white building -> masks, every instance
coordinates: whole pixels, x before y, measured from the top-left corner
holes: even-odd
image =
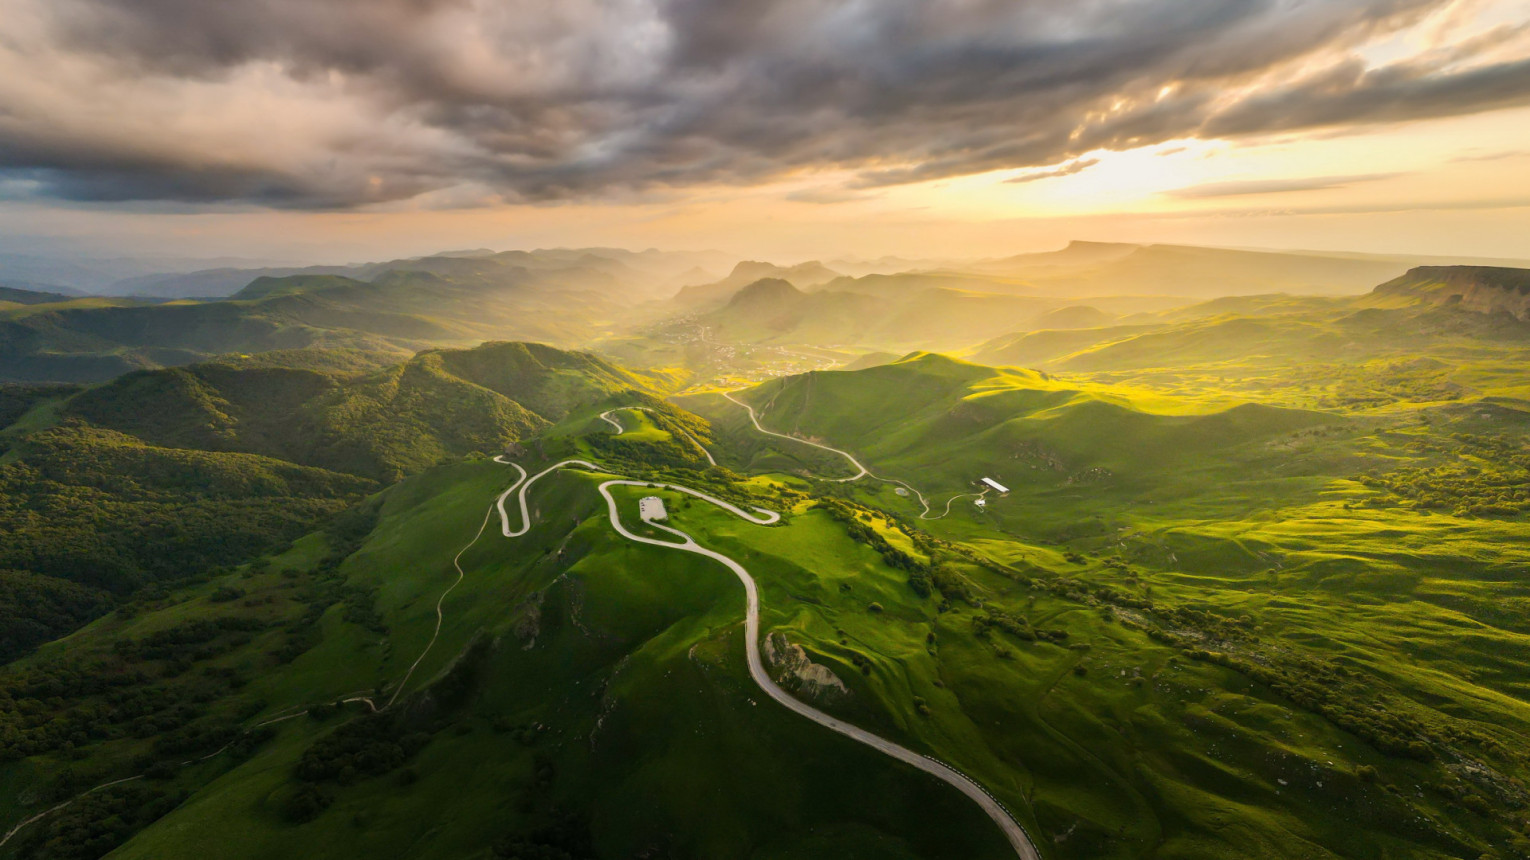
[[[980,497],[974,500],[975,506],[981,509],[986,507],[986,499]]]
[[[1001,494],[1007,494],[1009,489],[990,478],[984,477],[980,480],[989,487]]]
[[[644,521],[663,521],[667,519],[667,514],[663,500],[655,496],[651,496],[640,499],[640,518]]]

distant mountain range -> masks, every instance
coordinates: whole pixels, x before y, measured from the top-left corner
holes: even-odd
[[[1482,266],[1417,267],[1361,295],[1349,297],[1296,297],[1284,295],[1229,297],[1166,312],[1137,314],[1107,325],[1067,331],[1046,330],[1041,326],[997,337],[968,353],[982,363],[1080,371],[1199,365],[1232,360],[1278,365],[1311,362],[1355,361],[1405,355],[1432,348],[1445,348],[1461,337],[1518,343],[1530,332],[1530,270]]]
[[[0,304],[0,381],[98,381],[138,368],[186,364],[222,354],[310,348],[345,348],[389,354],[396,359],[432,346],[468,346],[505,337],[571,345],[590,340],[599,325],[623,315],[621,310],[664,288],[663,279],[694,260],[694,255],[573,250],[468,256],[457,254],[357,267],[345,275],[309,270],[299,274],[256,276],[225,301],[158,303],[101,298],[58,301],[60,297],[29,294],[26,306],[8,310]]]
[[[741,289],[764,279],[777,279],[799,288],[813,287],[838,279],[841,275],[816,261],[812,261],[788,267],[754,261],[743,261],[736,264],[728,276],[713,282],[684,287],[674,297],[675,304],[688,309],[704,309],[723,305]]]
[[[700,321],[717,341],[769,345],[820,344],[897,353],[911,349],[964,350],[988,341],[978,352],[995,360],[1060,360],[1058,349],[1087,341],[1087,336],[1038,333],[1156,325],[1248,310],[1255,296],[1292,295],[1337,299],[1389,285],[1367,300],[1377,307],[1425,302],[1526,315],[1523,294],[1485,283],[1512,269],[1486,266],[1408,268],[1401,257],[1074,242],[1062,250],[973,263],[970,268],[846,275],[814,260],[789,267],[756,261],[737,262],[725,278],[676,288],[676,284],[720,268],[721,254],[589,249],[494,252],[471,249],[412,259],[343,267],[227,269],[130,279],[130,289],[184,295],[227,293],[213,300],[76,296],[68,292],[0,286],[0,382],[96,382],[136,369],[189,364],[221,355],[312,348],[356,350],[393,362],[421,349],[469,346],[506,337],[577,348],[673,321]],[[1001,345],[1026,343],[1017,353]],[[1286,298],[1265,306],[1287,307]]]
[[[342,275],[368,281],[391,270],[435,270],[441,261],[476,261],[483,272],[502,268],[603,270],[631,288],[667,291],[682,273],[708,279],[707,272],[725,268],[732,261],[718,252],[667,252],[652,250],[637,252],[607,247],[498,252],[486,249],[448,251],[424,257],[341,265],[253,265],[243,260],[186,260],[151,258],[52,258],[34,255],[0,253],[0,285],[70,295],[89,295],[158,298],[218,298],[232,295],[258,278],[303,275]]]

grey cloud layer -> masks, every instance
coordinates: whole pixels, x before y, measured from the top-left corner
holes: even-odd
[[[1054,166],[1097,148],[1122,148],[1190,136],[1223,136],[1455,114],[1530,102],[1530,59],[1474,63],[1470,55],[1403,61],[1368,72],[1345,54],[1369,36],[1407,26],[1443,5],[1437,0],[818,0],[157,0],[0,0],[0,20],[31,22],[33,32],[0,41],[0,178],[21,179],[38,195],[87,200],[237,201],[289,207],[345,207],[467,187],[511,199],[575,198],[636,189],[761,181],[800,169],[837,168],[855,170],[860,188],[1006,168]],[[1296,70],[1303,61],[1327,63],[1320,73]]]

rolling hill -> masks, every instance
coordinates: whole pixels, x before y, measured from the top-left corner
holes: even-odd
[[[789,267],[754,261],[742,261],[736,264],[728,276],[715,282],[685,286],[673,297],[672,303],[682,309],[692,311],[705,310],[727,304],[739,290],[759,281],[769,279],[781,280],[803,290],[835,280],[841,276],[815,260]]]
[[[987,475],[1007,484],[1040,480],[1056,487],[1092,474],[1109,473],[1115,481],[1145,485],[1216,457],[1218,452],[1334,422],[1332,415],[1241,403],[1225,398],[1162,398],[1144,391],[1076,383],[1017,368],[993,368],[931,353],[915,353],[895,362],[862,370],[813,372],[766,382],[740,395],[767,415],[775,429],[834,441],[887,467],[891,476],[918,475],[926,487],[958,493]]]
[[[548,474],[529,497],[527,533],[506,539],[491,502],[518,474],[483,457],[431,466],[375,495],[356,515],[260,560],[132,604],[0,671],[1,730],[21,756],[0,766],[0,786],[31,779],[39,793],[0,801],[9,821],[55,799],[78,798],[11,845],[20,857],[85,844],[144,859],[216,851],[223,857],[718,856],[1012,857],[978,810],[942,785],[809,723],[762,697],[745,671],[738,583],[710,558],[623,541],[607,518],[633,518],[640,495],[664,496],[672,526],[747,566],[757,579],[768,664],[800,697],[833,716],[960,767],[1013,810],[1049,858],[1248,857],[1471,857],[1514,842],[1524,764],[1514,751],[1530,728],[1517,661],[1527,630],[1515,613],[1521,513],[1416,513],[1389,495],[1398,475],[1445,467],[1463,452],[1428,447],[1525,418],[1432,408],[1429,423],[1251,404],[1216,393],[1177,397],[916,353],[877,368],[787,376],[741,392],[767,426],[852,450],[875,474],[907,481],[934,499],[933,517],[877,479],[835,483],[789,473],[844,474],[845,463],[751,429],[743,409],[712,394],[682,399],[712,419],[707,443],[723,467],[666,460],[680,411],[620,412],[621,435],[582,404],[516,456],[534,474],[569,456],[600,462]],[[536,367],[590,373],[592,394],[631,380],[601,364],[506,345],[508,355],[427,353],[419,368],[546,398],[558,390]],[[787,514],[763,528],[654,483],[673,481]],[[974,475],[996,476],[1012,489],[979,509],[964,495]],[[620,473],[650,486],[617,487],[609,511],[595,488]],[[108,679],[132,675],[152,696],[117,694]],[[137,772],[146,777],[81,796],[72,793]]]
[[[593,291],[564,288],[556,278],[520,270],[489,277],[480,272],[390,271],[369,282],[331,274],[257,279],[227,301],[113,305],[78,303],[40,306],[28,313],[0,311],[0,379],[11,381],[99,381],[137,368],[186,364],[224,354],[312,348],[342,348],[388,353],[397,357],[436,345],[470,345],[507,336],[566,343],[587,338],[599,320],[615,313],[616,301]]]
[[[496,453],[612,398],[639,402],[662,381],[625,371],[589,354],[565,352],[537,344],[491,343],[472,350],[438,350],[380,370],[324,366],[305,354],[291,355],[293,367],[237,361],[131,373],[96,388],[0,386],[6,429],[0,431],[1,524],[9,537],[0,546],[0,569],[24,578],[0,581],[0,606],[21,606],[19,594],[39,594],[39,577],[60,579],[86,589],[90,599],[73,601],[85,617],[149,584],[201,576],[303,534],[367,494],[441,462]],[[81,618],[60,609],[46,628],[9,637],[7,656],[66,631]]]
[[[1448,402],[1497,397],[1524,399],[1530,392],[1515,369],[1530,353],[1530,329],[1520,315],[1527,270],[1496,267],[1423,267],[1356,297],[1330,298],[1263,296],[1225,298],[1169,312],[1135,315],[1117,325],[1069,331],[1023,331],[995,338],[970,351],[970,359],[991,364],[1018,365],[1172,390],[1190,379],[1210,380],[1252,398],[1291,405],[1394,404],[1400,396],[1408,402]]]
[[[726,342],[761,344],[849,344],[880,348],[948,348],[965,345],[1034,320],[1056,306],[1056,300],[938,288],[888,294],[866,293],[830,286],[805,292],[780,279],[763,279],[738,290],[723,308],[688,319],[686,324],[706,325],[715,339]]]
[[[81,297],[77,294],[70,294],[26,287],[0,285],[0,308],[10,305],[30,305],[49,304],[70,301]]]
[[[504,328],[597,331],[627,280],[664,267],[643,254],[458,252],[379,272],[257,278],[226,302],[65,301],[0,310],[22,358],[176,362],[86,383],[0,384],[0,824],[0,860],[83,858],[674,858],[1012,858],[992,819],[951,786],[794,713],[762,690],[746,661],[746,594],[723,558],[753,576],[764,672],[812,709],[961,771],[1014,817],[1047,860],[1243,857],[1277,860],[1501,860],[1529,853],[1530,609],[1523,573],[1530,563],[1530,335],[1525,272],[1500,268],[1416,268],[1364,295],[1245,294],[1187,303],[1160,295],[1111,303],[1020,290],[1145,254],[1144,290],[1210,265],[1202,249],[1085,245],[1001,263],[1032,275],[928,272],[803,284],[755,277],[647,339],[666,371],[636,372],[593,354],[522,341],[458,348]],[[1257,277],[1248,258],[1225,269],[1250,287],[1342,271],[1323,260]],[[827,344],[975,343],[965,358],[922,351],[853,353]],[[689,351],[738,354],[738,363],[703,369]],[[663,523],[638,520],[640,497],[664,501]],[[688,552],[623,537],[664,540],[689,534]],[[842,360],[839,371],[787,372]]]

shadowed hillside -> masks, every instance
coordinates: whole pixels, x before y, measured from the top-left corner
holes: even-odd
[[[296,367],[238,361],[132,373],[95,388],[0,386],[0,416],[9,427],[0,432],[1,526],[0,571],[17,571],[17,577],[0,579],[0,604],[54,620],[0,636],[0,659],[57,636],[118,598],[155,583],[200,576],[293,539],[378,488],[442,462],[470,455],[490,456],[573,415],[615,398],[644,403],[656,380],[620,369],[594,356],[523,343],[493,343],[471,350],[432,351],[380,370],[327,367],[306,354],[286,354]],[[65,580],[84,590],[65,606],[48,610],[52,585],[36,578]]]
[[[439,344],[463,346],[508,337],[567,344],[589,338],[598,322],[610,318],[627,299],[619,297],[613,277],[598,270],[536,269],[498,263],[487,269],[483,260],[446,258],[380,272],[371,282],[338,275],[301,275],[256,279],[227,301],[156,304],[77,302],[0,313],[0,381],[98,381],[133,369],[188,364],[222,354],[310,348],[346,348],[402,355]]]

